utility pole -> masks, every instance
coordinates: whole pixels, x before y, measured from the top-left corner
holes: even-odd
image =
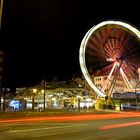
[[[0,113],[2,110],[1,104],[3,103],[1,101],[2,101],[2,88],[0,87]],[[1,85],[0,85],[1,86]]]
[[[43,104],[43,111],[47,110],[46,109],[46,94],[45,96],[46,92],[45,94],[45,87],[46,83],[44,79],[43,81],[43,87],[44,89],[42,90],[43,96],[43,101],[44,99]]]
[[[1,30],[2,18],[3,6],[3,0],[0,0],[0,30]]]
[[[44,107],[43,109],[44,113],[46,108],[45,104],[46,102],[45,97],[46,99],[45,92],[45,82],[46,84],[45,79],[43,84],[44,90],[44,94],[43,92],[44,96],[44,103],[43,101],[44,105],[43,107]]]
[[[2,86],[3,74],[3,66],[4,54],[1,50],[0,52],[0,111],[2,111],[2,105],[1,107],[2,103],[2,101],[1,103],[3,96]]]
[[[2,93],[2,73],[3,65],[1,65],[0,68],[0,111],[2,110],[1,103],[2,105],[1,101],[3,96]],[[3,5],[3,0],[0,0],[0,32],[1,30],[2,19]],[[0,56],[2,56],[4,54],[1,52],[0,52]],[[2,61],[4,60],[2,59],[1,59]],[[1,62],[0,62],[1,64],[3,63]],[[2,53],[2,55],[1,54]]]

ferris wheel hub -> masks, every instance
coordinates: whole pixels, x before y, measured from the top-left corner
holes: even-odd
[[[113,62],[117,60],[113,58],[112,58],[107,58],[106,61],[111,62]]]

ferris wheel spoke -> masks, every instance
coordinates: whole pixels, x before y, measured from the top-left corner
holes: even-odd
[[[115,33],[114,36],[118,39],[115,39],[114,44],[115,42],[114,46],[115,44],[115,48],[118,48],[120,41],[121,43],[120,37],[121,39],[120,35],[121,37],[120,29],[115,29]]]
[[[97,42],[95,38],[91,37],[91,39],[89,41],[87,45],[92,49],[93,49],[93,51],[97,54],[100,50],[101,52],[101,45]],[[92,47],[91,48],[91,46],[92,46]],[[93,48],[93,46],[94,46],[94,47]]]
[[[111,51],[113,51],[113,47],[110,39],[108,39],[107,43]]]
[[[117,32],[115,28],[112,28],[112,33],[111,40],[113,49],[116,49],[117,45],[116,47],[116,41],[118,41],[118,38],[116,36],[116,32]]]
[[[115,39],[116,40],[118,39],[112,38],[112,44],[114,49],[116,49],[115,43]]]
[[[111,58],[112,56],[112,52],[110,50],[104,49],[104,50],[106,57],[107,58]]]
[[[111,41],[110,43],[109,39],[111,35],[110,31],[105,30],[106,37],[105,38],[107,39],[105,39],[103,47],[106,48],[108,48],[108,50],[113,51]]]
[[[102,35],[103,43],[107,42],[106,41],[106,38],[108,38],[108,33],[106,28],[102,30],[100,30],[101,37]]]
[[[104,46],[104,50],[110,54],[110,57],[112,57],[112,54],[113,50],[109,43],[107,41]]]
[[[123,55],[120,59],[126,60],[124,59],[129,59],[129,57],[134,57],[136,54],[137,53],[139,52],[137,50],[133,50],[135,51],[129,53],[124,56]]]
[[[112,53],[113,49],[111,47],[108,43],[105,43],[104,47],[104,51],[105,50],[109,52]]]
[[[137,69],[135,65],[134,67],[134,62],[133,64],[131,63],[125,62],[127,66],[129,72],[132,78],[133,79],[134,79],[137,84],[139,82],[138,75],[138,70],[135,69]]]
[[[89,52],[93,54],[94,54],[98,55],[95,53],[99,51],[98,45],[97,47],[96,43],[95,45],[94,42],[89,42],[88,44],[88,48],[87,52],[89,53]],[[93,46],[94,44],[94,48]]]
[[[103,37],[101,35],[100,31],[98,34],[97,32],[97,36],[99,43],[99,45],[102,49],[104,40]]]

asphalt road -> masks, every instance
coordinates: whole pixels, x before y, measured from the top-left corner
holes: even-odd
[[[0,140],[140,140],[140,117],[136,117],[132,116],[134,117],[124,118],[117,118],[101,119],[83,120],[77,121],[79,120],[73,121],[75,120],[69,121],[39,121],[29,122],[31,121],[23,122],[16,122],[0,123]]]

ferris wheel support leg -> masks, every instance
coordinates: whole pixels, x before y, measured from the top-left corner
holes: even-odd
[[[123,74],[122,76],[127,88],[130,89],[128,84]]]
[[[110,80],[110,79],[112,75],[117,64],[116,62],[115,62],[112,69],[111,70],[108,77],[107,78],[107,79],[104,86],[103,86],[102,91],[104,94],[104,92],[107,87],[108,84],[109,86]]]
[[[122,64],[123,62],[122,60],[120,63],[116,62],[118,67],[115,74],[112,82],[109,88],[109,91],[108,96],[110,97],[113,91],[114,86],[118,77],[119,72]]]
[[[132,87],[129,81],[122,68],[120,68],[120,72],[128,88],[128,89],[132,89]]]

